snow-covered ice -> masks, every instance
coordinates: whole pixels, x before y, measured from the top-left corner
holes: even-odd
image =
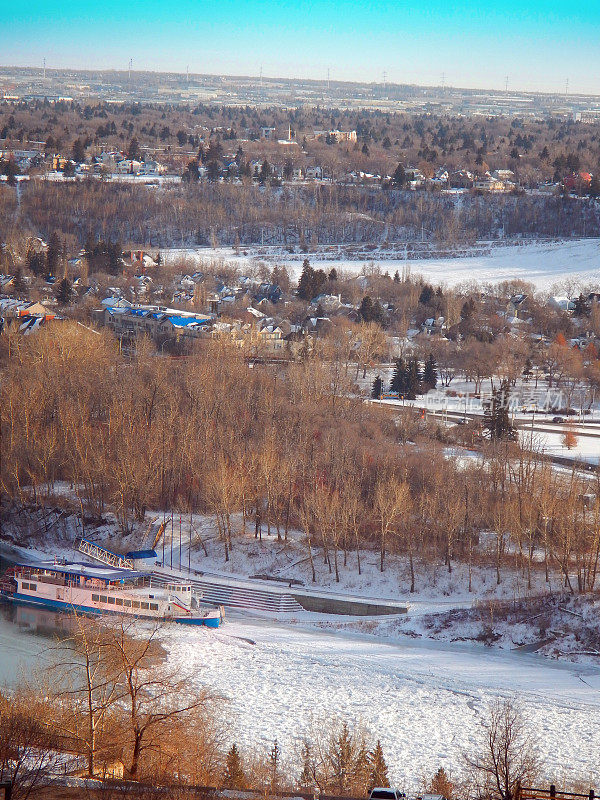
[[[391,258],[375,252],[371,255],[375,265],[382,273],[400,271],[408,267],[412,275],[421,275],[427,280],[452,287],[465,282],[496,283],[507,280],[521,279],[533,283],[539,290],[546,290],[566,279],[597,284],[600,280],[600,238],[551,242],[538,242],[492,247],[488,254],[450,258],[435,258],[413,259]],[[163,250],[163,257],[167,262],[186,261],[197,266],[230,262],[242,270],[261,261],[268,264],[283,263],[288,269],[292,278],[297,279],[301,271],[304,258],[308,258],[313,267],[328,270],[334,267],[339,271],[357,274],[366,268],[371,259],[367,254],[363,260],[339,258],[324,258],[317,253],[291,255],[282,248],[271,248],[259,253],[249,248],[246,255],[229,248],[190,248]]]
[[[489,703],[497,697],[517,697],[540,741],[540,750],[549,775],[558,783],[563,777],[600,779],[600,746],[597,727],[600,716],[600,668],[561,665],[534,656],[490,651],[482,647],[410,640],[394,644],[345,633],[330,634],[237,617],[217,632],[171,629],[164,634],[170,661],[191,672],[198,685],[208,685],[229,699],[228,712],[232,720],[232,738],[248,748],[268,747],[276,737],[285,753],[291,754],[311,722],[337,717],[363,722],[383,743],[392,777],[402,787],[417,789],[414,781],[433,774],[440,765],[456,776],[463,752],[474,746]]]

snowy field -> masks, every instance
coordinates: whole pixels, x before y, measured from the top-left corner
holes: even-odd
[[[198,685],[208,685],[228,698],[233,737],[245,747],[267,749],[277,736],[284,755],[293,753],[313,720],[318,724],[336,716],[364,723],[382,742],[393,780],[401,787],[417,790],[416,780],[424,775],[430,777],[440,765],[456,776],[462,753],[475,745],[489,702],[498,697],[514,697],[520,702],[535,733],[540,737],[540,751],[549,776],[559,784],[562,777],[589,779],[592,786],[600,780],[600,741],[597,734],[600,715],[600,668],[565,666],[535,656],[493,652],[481,647],[409,640],[395,645],[350,634],[328,634],[233,618],[220,631],[169,629],[164,637],[171,662],[192,673]]]
[[[401,273],[408,266],[412,275],[421,275],[429,281],[451,287],[468,282],[495,283],[507,280],[521,279],[532,283],[540,290],[547,290],[567,279],[580,281],[584,284],[600,283],[600,238],[560,242],[525,244],[521,246],[499,246],[491,250],[489,254],[470,257],[418,259],[387,258],[375,252],[363,260],[320,259],[318,254],[290,254],[282,249],[273,248],[258,256],[249,248],[245,255],[228,248],[171,249],[161,251],[166,263],[184,259],[197,268],[221,262],[229,262],[243,269],[262,261],[270,265],[283,262],[294,279],[299,276],[304,258],[308,257],[313,267],[328,270],[334,268],[357,275],[367,267],[371,257],[377,268],[393,275],[397,269]]]

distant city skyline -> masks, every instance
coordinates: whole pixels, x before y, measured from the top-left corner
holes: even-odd
[[[154,0],[92,4],[87,0],[63,0],[59,6],[47,0],[32,0],[24,7],[9,4],[0,23],[0,61],[7,66],[42,66],[44,58],[48,68],[99,69],[126,70],[130,57],[136,70],[208,74],[260,75],[287,78],[327,79],[379,83],[385,78],[389,83],[455,86],[474,89],[557,92],[579,93],[600,94],[600,2],[581,0],[576,7],[562,0],[526,0],[518,5],[511,0],[459,0],[452,5],[443,0],[430,0],[427,6],[415,7],[404,2],[361,3],[350,1],[336,5],[319,0],[305,6],[285,0],[273,4],[259,0],[226,0],[214,1],[180,0],[176,7]]]

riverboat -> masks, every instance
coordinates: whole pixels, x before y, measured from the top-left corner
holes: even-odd
[[[202,625],[215,628],[224,620],[223,606],[213,607],[201,603],[201,595],[193,589],[191,584],[181,580],[162,584],[146,572],[108,567],[99,567],[82,563],[57,561],[51,562],[27,563],[16,564],[6,572],[0,587],[0,594],[9,601],[67,611],[72,610],[87,614],[118,614],[167,621],[189,625]]]

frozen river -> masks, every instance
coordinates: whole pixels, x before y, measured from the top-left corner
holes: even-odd
[[[560,664],[537,657],[468,646],[434,643],[411,639],[397,645],[354,635],[333,634],[238,619],[216,632],[169,630],[166,637],[172,659],[193,672],[195,682],[209,685],[229,698],[238,741],[247,745],[260,741],[265,748],[277,737],[284,751],[292,752],[312,718],[317,721],[335,716],[364,722],[382,742],[393,777],[402,787],[414,776],[432,775],[440,765],[453,773],[463,751],[475,745],[490,702],[497,697],[517,697],[527,715],[534,732],[540,737],[540,751],[553,779],[559,782],[562,776],[600,779],[600,668]]]
[[[217,631],[166,626],[162,635],[171,660],[198,685],[207,685],[228,698],[227,715],[233,725],[231,737],[245,747],[269,748],[276,737],[285,754],[292,755],[313,719],[317,723],[335,716],[363,722],[383,744],[392,777],[400,785],[411,789],[410,778],[432,775],[439,766],[454,774],[462,752],[474,746],[490,702],[497,697],[517,697],[540,741],[540,750],[551,778],[559,784],[563,775],[600,784],[600,668],[559,664],[535,656],[496,651],[465,645],[441,644],[407,638],[401,645],[354,635],[325,633],[238,616]],[[0,684],[7,685],[48,659],[49,639],[66,619],[60,614],[0,604]]]

